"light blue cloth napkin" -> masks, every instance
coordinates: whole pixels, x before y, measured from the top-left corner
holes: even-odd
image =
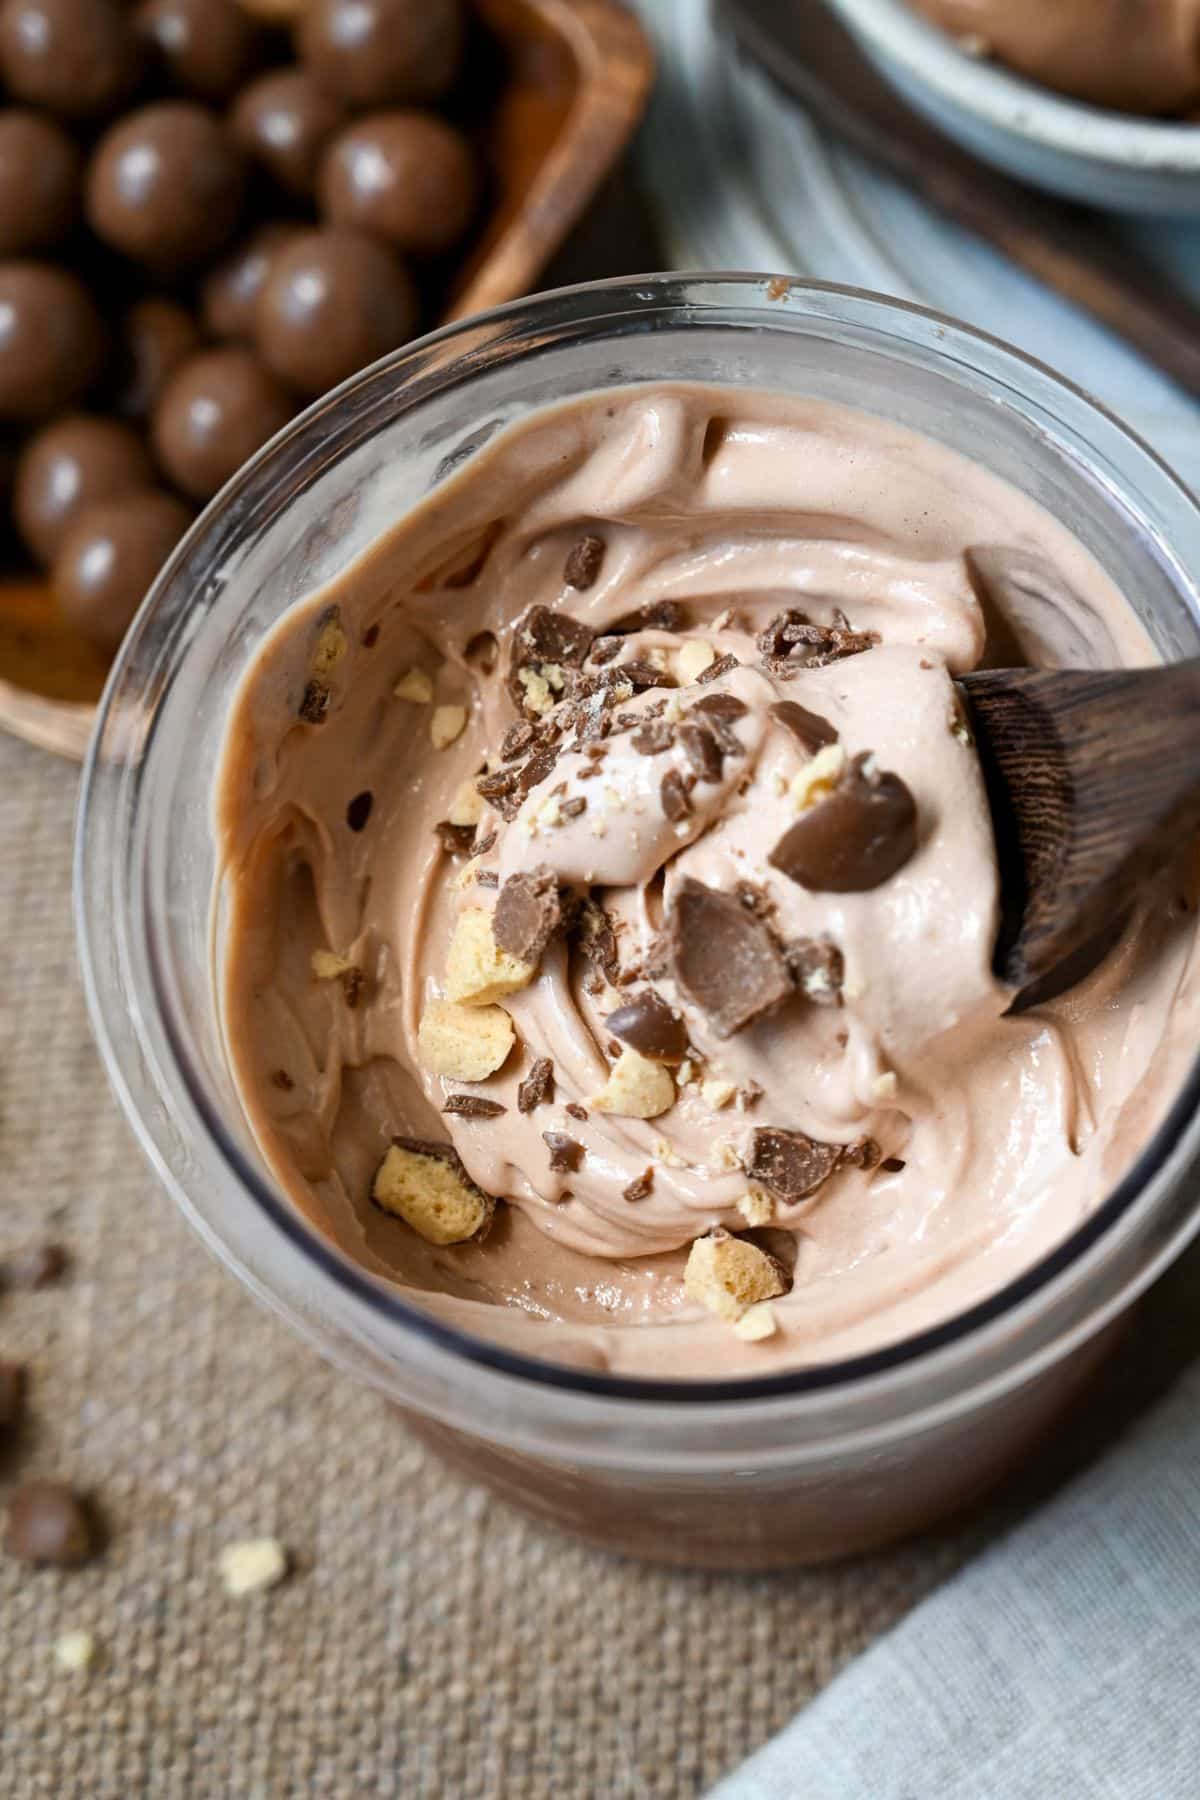
[[[1200,1365],[1194,1365],[1124,1444],[939,1590],[851,1666],[781,1734],[714,1791],[710,1800],[1195,1800],[1200,1794]]]

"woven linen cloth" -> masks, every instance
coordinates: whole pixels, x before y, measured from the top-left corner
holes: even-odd
[[[585,1548],[518,1516],[448,1473],[392,1420],[380,1399],[327,1368],[210,1259],[151,1176],[109,1092],[90,1038],[75,962],[68,885],[76,770],[0,736],[0,1257],[52,1235],[70,1247],[73,1267],[59,1287],[0,1295],[0,1353],[31,1371],[29,1424],[0,1465],[0,1505],[22,1475],[61,1474],[94,1494],[107,1528],[104,1554],[78,1572],[31,1571],[0,1553],[0,1795],[5,1800],[345,1800],[394,1795],[409,1800],[654,1800],[699,1794],[769,1738],[849,1660],[1137,1410],[1200,1341],[1200,1263],[1186,1262],[1169,1278],[1054,1456],[988,1510],[917,1542],[832,1569],[756,1578],[660,1570]],[[290,1549],[296,1570],[281,1588],[238,1601],[225,1595],[216,1565],[226,1543],[276,1533]],[[54,1642],[77,1627],[94,1632],[103,1658],[82,1681],[57,1669]]]
[[[955,1578],[846,1673],[774,1743],[716,1791],[713,1800],[1044,1800],[1195,1800],[1200,1783],[1200,1371],[1194,1366],[1126,1446],[1112,1453],[1057,1500]]]

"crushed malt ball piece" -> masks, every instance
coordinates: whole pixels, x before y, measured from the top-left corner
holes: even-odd
[[[543,717],[551,711],[555,703],[550,684],[545,674],[536,668],[527,667],[517,671],[517,680],[522,691],[522,704],[527,712],[538,717]]]
[[[393,688],[393,695],[398,699],[416,704],[428,704],[432,702],[434,693],[433,681],[426,671],[414,667],[408,670],[399,680]]]
[[[761,1228],[771,1224],[774,1217],[774,1200],[770,1195],[759,1189],[750,1189],[736,1201],[737,1209],[750,1228]]]
[[[384,1210],[399,1217],[428,1242],[444,1247],[477,1237],[491,1222],[496,1202],[470,1180],[459,1157],[448,1145],[404,1138],[392,1143],[376,1173],[372,1188],[372,1200]]]
[[[86,1630],[79,1629],[66,1632],[57,1639],[54,1646],[55,1660],[60,1668],[71,1674],[84,1674],[95,1664],[98,1653],[98,1646],[94,1635]]]
[[[803,765],[790,784],[790,796],[797,813],[809,810],[833,791],[845,767],[847,754],[839,742],[825,744]]]
[[[720,1110],[732,1103],[737,1091],[736,1083],[726,1080],[712,1078],[702,1082],[700,1088],[701,1096],[705,1104],[714,1110]]]
[[[219,1567],[223,1585],[229,1596],[238,1597],[273,1587],[283,1580],[288,1571],[287,1551],[276,1538],[264,1537],[236,1542],[225,1547],[220,1554]]]
[[[693,682],[716,660],[716,652],[711,643],[702,639],[687,639],[679,650],[676,660],[676,671],[679,682],[684,686]]]
[[[515,1040],[515,1032],[511,1018],[502,1008],[492,1005],[465,1006],[448,1000],[434,1000],[427,1005],[420,1020],[417,1043],[419,1062],[428,1073],[460,1081],[482,1081],[499,1069],[508,1057]]]
[[[769,1302],[762,1301],[749,1308],[733,1325],[733,1334],[743,1341],[753,1342],[762,1341],[772,1336],[777,1329],[777,1321],[774,1311]]]
[[[694,1241],[685,1267],[684,1284],[687,1295],[730,1323],[735,1323],[754,1305],[786,1293],[788,1284],[784,1270],[777,1260],[751,1242],[734,1236],[719,1228],[710,1234]]]
[[[676,1096],[674,1081],[669,1071],[663,1064],[649,1060],[631,1047],[625,1046],[611,1069],[606,1085],[588,1102],[596,1111],[620,1116],[649,1119],[664,1113],[674,1104]]]
[[[457,740],[465,728],[468,713],[464,706],[456,704],[445,704],[435,707],[430,720],[430,739],[435,750],[444,749]]]
[[[310,965],[314,978],[323,981],[340,979],[356,969],[353,959],[326,949],[317,949],[311,954]]]
[[[474,778],[468,778],[459,784],[451,800],[447,814],[448,823],[463,828],[476,826],[482,817],[484,809],[484,800],[477,790]]]
[[[448,949],[446,975],[446,999],[472,1006],[487,1005],[529,985],[536,973],[536,965],[501,949],[496,943],[492,926],[492,914],[483,907],[467,907],[458,916]]]
[[[342,627],[340,612],[337,608],[331,608],[323,618],[317,637],[310,669],[310,677],[316,681],[326,681],[344,659],[348,648],[348,640]]]

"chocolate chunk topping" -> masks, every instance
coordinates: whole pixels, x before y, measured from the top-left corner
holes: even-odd
[[[493,829],[473,846],[475,856],[481,856],[485,854],[495,845],[498,833]]]
[[[590,969],[612,985],[616,985],[620,972],[615,932],[609,916],[594,901],[587,899],[580,910],[576,934],[579,948]]]
[[[300,718],[307,723],[315,725],[323,723],[329,712],[331,701],[331,692],[324,684],[311,679],[306,686],[298,709]]]
[[[640,755],[653,756],[669,750],[674,740],[674,725],[663,719],[652,719],[643,724],[633,734],[630,741],[633,749]]]
[[[612,673],[616,680],[625,681],[638,693],[657,688],[674,688],[678,685],[673,676],[649,662],[637,659],[617,666]]]
[[[656,602],[648,603],[625,614],[607,628],[609,632],[617,634],[631,634],[639,631],[652,629],[670,632],[678,632],[685,628],[687,617],[685,608],[679,601],[661,600]]]
[[[595,639],[590,649],[590,660],[594,665],[601,666],[612,662],[619,654],[622,646],[620,637],[615,635],[605,635]]]
[[[536,749],[528,758],[520,770],[516,784],[518,793],[522,796],[526,796],[553,772],[557,759],[556,752],[552,744]]]
[[[563,916],[556,876],[552,870],[543,865],[530,871],[509,876],[500,890],[492,920],[493,937],[500,949],[526,963],[537,964],[551,938],[562,922]]]
[[[855,757],[830,794],[793,823],[769,854],[768,862],[802,887],[819,892],[862,892],[878,887],[901,869],[914,853],[917,840],[916,807],[911,792],[898,775],[877,770],[873,756],[866,754]]]
[[[756,641],[765,665],[775,673],[786,676],[798,669],[820,667],[867,650],[879,641],[876,632],[854,632],[841,614],[842,623],[830,626],[813,625],[798,609],[788,609],[772,619]]]
[[[516,788],[518,777],[518,770],[505,769],[478,776],[475,783],[476,790],[481,797],[490,801],[496,801],[511,795]]]
[[[844,960],[841,950],[829,939],[802,938],[784,946],[784,956],[798,988],[814,1004],[826,1006],[841,1005],[844,980]]]
[[[680,988],[708,1017],[718,1037],[729,1037],[792,993],[792,982],[786,963],[767,926],[735,897],[688,878],[676,890],[670,916],[672,966]]]
[[[69,1267],[70,1257],[64,1245],[54,1242],[47,1242],[31,1246],[17,1254],[5,1267],[4,1276],[13,1287],[28,1290],[39,1290],[53,1285],[61,1279]]]
[[[704,696],[695,702],[692,712],[704,714],[708,719],[717,719],[729,723],[746,715],[749,709],[745,703],[735,695],[725,692]]]
[[[503,1104],[477,1095],[462,1093],[456,1093],[448,1096],[442,1110],[443,1114],[453,1114],[476,1119],[493,1119],[505,1113],[506,1109]]]
[[[555,1086],[554,1065],[549,1057],[539,1057],[532,1065],[528,1074],[518,1087],[517,1096],[518,1111],[524,1114],[530,1113],[540,1105],[553,1099]]]
[[[544,605],[536,605],[523,617],[514,634],[509,679],[509,692],[520,713],[525,710],[525,693],[519,678],[520,670],[529,667],[537,668],[548,664],[566,668],[582,666],[595,635],[591,628],[565,613],[553,611]]]
[[[678,823],[686,819],[691,813],[689,794],[690,783],[676,769],[670,769],[663,775],[660,787],[660,799],[664,815],[671,823]]]
[[[568,1173],[576,1171],[579,1167],[584,1155],[584,1146],[566,1133],[552,1130],[543,1132],[542,1136],[550,1151],[550,1168],[552,1172]]]
[[[649,1166],[641,1175],[635,1178],[623,1189],[622,1196],[626,1201],[637,1202],[647,1198],[652,1190],[653,1184],[653,1169]]]
[[[371,791],[365,790],[354,797],[347,806],[346,821],[349,829],[357,833],[364,829],[370,817],[373,806],[373,795]]]
[[[354,966],[342,971],[338,978],[343,992],[343,997],[347,1008],[352,1010],[358,1008],[365,986],[365,977],[362,968]]]
[[[533,744],[536,734],[534,725],[526,720],[517,720],[509,726],[502,741],[500,754],[503,761],[507,762],[512,761],[524,754]]]
[[[606,1017],[605,1026],[616,1037],[653,1062],[680,1063],[687,1053],[687,1031],[684,1022],[653,989],[645,989]]]
[[[906,1165],[904,1159],[893,1157],[889,1157],[880,1164],[881,1171],[889,1173],[897,1173],[903,1171]]]
[[[678,727],[678,737],[687,758],[696,776],[700,781],[711,784],[719,781],[723,770],[724,752],[715,734],[706,723],[689,718]]]
[[[9,1554],[29,1564],[63,1567],[75,1566],[87,1560],[92,1550],[93,1536],[90,1518],[82,1498],[65,1483],[51,1480],[32,1480],[19,1487],[10,1499],[5,1546]]]
[[[560,807],[561,816],[565,819],[570,820],[580,816],[587,810],[587,800],[585,796],[577,795],[562,801]]]
[[[0,1361],[0,1433],[14,1425],[19,1418],[23,1407],[25,1385],[24,1370],[18,1365]]]
[[[586,1109],[580,1104],[576,1102],[568,1102],[564,1108],[565,1112],[574,1119],[580,1122],[586,1122],[588,1115]]]
[[[734,669],[741,666],[739,659],[730,654],[724,654],[714,659],[695,679],[698,684],[705,685],[714,681]]]
[[[470,825],[457,825],[445,820],[435,823],[434,830],[444,850],[450,855],[462,855],[471,853],[474,845],[475,827]]]
[[[568,554],[564,570],[564,581],[567,586],[580,591],[590,589],[598,578],[605,554],[605,545],[603,539],[592,533],[586,533],[579,538]]]
[[[803,1133],[769,1128],[755,1128],[751,1138],[751,1151],[746,1171],[751,1180],[759,1183],[786,1201],[798,1201],[814,1193],[839,1165],[845,1154],[846,1146],[821,1143]]]
[[[294,1090],[295,1082],[285,1069],[279,1068],[272,1073],[271,1079],[272,1085],[281,1091],[289,1092]]]
[[[770,716],[786,729],[808,756],[815,755],[818,750],[837,741],[838,733],[827,719],[794,701],[786,700],[774,703],[769,709]]]

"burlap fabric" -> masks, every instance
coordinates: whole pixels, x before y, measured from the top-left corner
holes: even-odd
[[[30,1423],[0,1468],[0,1499],[19,1473],[63,1473],[96,1494],[109,1534],[104,1556],[78,1573],[31,1572],[0,1555],[0,1792],[6,1800],[203,1800],[386,1796],[503,1800],[693,1796],[747,1754],[953,1565],[1129,1415],[1200,1340],[1200,1267],[1184,1265],[1156,1295],[1154,1317],[1128,1340],[1091,1411],[1053,1461],[988,1510],[927,1540],[833,1570],[756,1579],[657,1571],[583,1548],[517,1516],[447,1473],[387,1415],[380,1401],[323,1366],[212,1263],[152,1180],[108,1091],[89,1037],[75,964],[69,908],[69,851],[76,772],[44,755],[0,739],[0,1255],[51,1232],[71,1246],[74,1268],[59,1288],[0,1300],[0,1353],[27,1363],[32,1379]],[[297,1570],[282,1588],[239,1601],[223,1593],[216,1559],[231,1539],[276,1533],[292,1550]],[[96,1634],[104,1661],[83,1681],[57,1669],[54,1641],[76,1626]]]

